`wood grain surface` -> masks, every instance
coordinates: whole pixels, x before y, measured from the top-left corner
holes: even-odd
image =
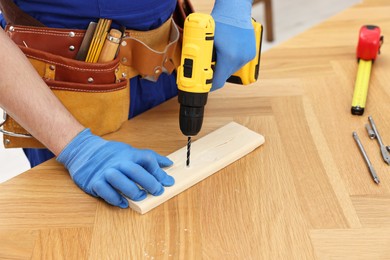
[[[219,91],[210,93],[202,130],[197,139],[233,120],[265,136],[266,143],[251,153],[144,215],[110,206],[98,199],[89,196],[75,186],[64,168],[53,159],[0,185],[0,259],[390,259],[390,167],[382,161],[377,142],[369,139],[364,128],[368,115],[372,115],[385,143],[390,144],[390,116],[389,112],[390,90],[390,45],[385,41],[390,34],[390,2],[386,0],[366,0],[267,52],[262,55],[260,77],[256,84],[244,87],[229,84]],[[125,123],[121,129],[106,138],[129,143],[136,147],[153,149],[162,154],[167,155],[186,145],[186,139],[180,132],[178,124],[178,104],[175,98]],[[350,110],[357,65],[355,54],[359,28],[366,23],[380,26],[385,39],[381,52],[373,67],[365,116],[352,116]],[[357,131],[381,181],[380,186],[374,183],[352,137],[352,131]],[[196,0],[193,5],[209,10],[211,2],[203,0]]]

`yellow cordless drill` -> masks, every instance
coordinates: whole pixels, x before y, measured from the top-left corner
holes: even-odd
[[[188,137],[187,150],[187,167],[190,163],[190,158],[191,136],[197,135],[201,129],[204,115],[204,108],[207,102],[208,94],[212,86],[213,72],[213,52],[215,23],[211,15],[199,13],[192,13],[186,19],[184,24],[181,63],[177,72],[178,100],[180,104],[179,122],[182,133]],[[252,23],[255,29],[256,41],[256,57],[245,65],[228,79],[228,82],[246,85],[255,82],[258,77],[260,61],[262,36],[262,25],[253,20]]]

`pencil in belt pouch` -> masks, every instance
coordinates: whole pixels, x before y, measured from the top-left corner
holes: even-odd
[[[96,63],[98,60],[106,38],[112,21],[108,19],[99,19],[97,26],[95,30],[93,38],[89,48],[87,56],[85,61],[88,62]]]
[[[111,29],[106,38],[102,49],[99,57],[98,62],[106,62],[110,61],[114,59],[117,53],[122,34],[122,32],[116,29]]]

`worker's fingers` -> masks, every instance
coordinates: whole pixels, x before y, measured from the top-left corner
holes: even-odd
[[[97,196],[105,200],[109,204],[123,208],[127,208],[128,206],[128,201],[121,195],[109,184],[103,180],[97,180],[92,186],[92,190],[95,194]]]
[[[158,163],[160,167],[165,168],[165,167],[169,167],[173,165],[173,161],[171,161],[168,157],[164,156],[161,155],[153,151],[152,151],[155,155]]]
[[[105,172],[105,177],[108,183],[113,187],[122,193],[129,198],[135,201],[139,201],[145,199],[147,195],[147,193],[143,190],[139,188],[136,184],[125,175],[119,171],[115,169],[110,169]]]
[[[218,59],[218,64],[216,64],[214,71],[213,82],[211,91],[212,90],[213,91],[223,87],[228,78],[236,71],[232,69],[233,67],[228,65],[230,59],[223,58],[223,55],[218,55],[222,57]]]
[[[131,162],[124,162],[120,164],[119,169],[125,175],[143,188],[150,193],[155,196],[161,195],[164,191],[164,187],[162,185],[152,174],[147,171],[141,166],[135,163]]]
[[[165,186],[172,186],[174,183],[174,178],[166,173],[161,167],[167,167],[172,165],[173,163],[171,160],[166,157],[162,156],[151,150],[143,150],[142,152],[142,156],[138,157],[136,162],[141,165],[144,169],[155,177],[159,182]]]

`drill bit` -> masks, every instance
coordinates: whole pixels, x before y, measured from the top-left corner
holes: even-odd
[[[189,167],[190,165],[190,158],[191,142],[191,138],[192,137],[188,136],[187,149],[187,155],[186,166]]]

